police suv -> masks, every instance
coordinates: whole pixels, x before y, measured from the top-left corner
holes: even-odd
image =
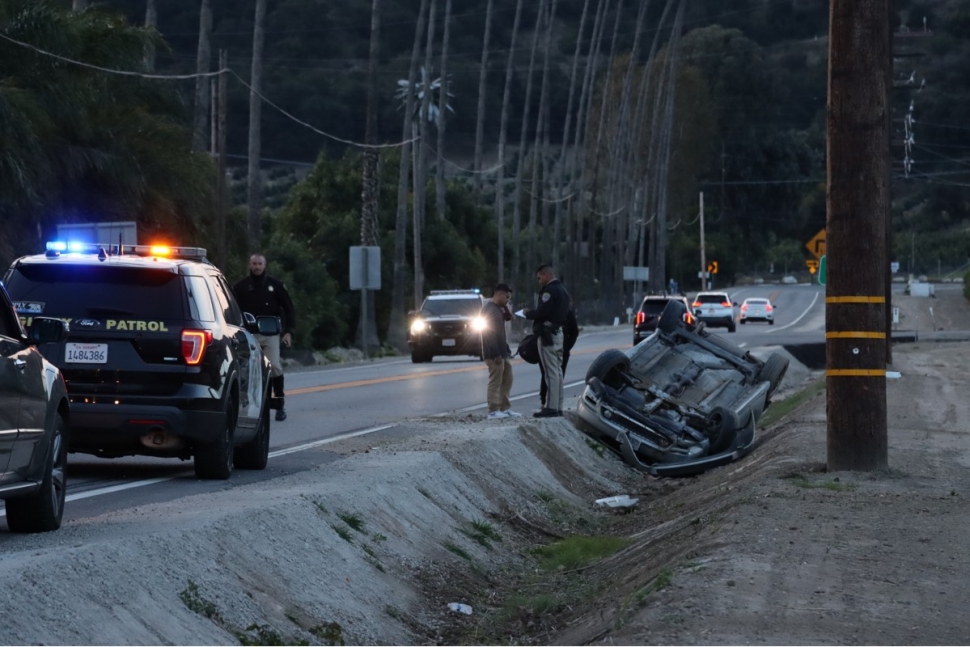
[[[268,396],[270,365],[253,334],[279,334],[279,321],[274,317],[255,317],[241,311],[223,274],[205,258],[205,249],[190,247],[134,246],[49,242],[46,254],[21,257],[7,270],[4,281],[24,326],[30,326],[33,317],[55,317],[68,321],[70,332],[66,340],[38,345],[41,352],[61,370],[67,385],[71,414],[69,450],[108,458],[130,455],[193,458],[196,475],[204,479],[228,479],[234,466],[249,469],[264,469],[268,460],[270,429],[269,410],[277,404]]]
[[[447,355],[468,355],[483,359],[481,334],[486,324],[480,314],[485,301],[478,290],[433,290],[425,299],[419,311],[409,312],[410,320],[407,338],[413,363],[430,362],[434,356]]]

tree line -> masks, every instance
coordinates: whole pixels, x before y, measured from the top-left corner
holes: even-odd
[[[138,218],[143,230],[221,249],[228,273],[241,273],[248,250],[264,248],[305,305],[300,344],[322,347],[336,343],[403,344],[406,313],[432,288],[484,287],[504,279],[522,300],[533,290],[532,272],[540,260],[557,264],[586,321],[613,319],[638,291],[663,291],[672,277],[686,290],[698,284],[699,192],[706,194],[707,258],[717,258],[724,281],[803,263],[802,243],[824,225],[825,31],[825,3],[722,3],[680,0],[483,0],[454,7],[451,0],[363,0],[341,3],[357,27],[326,46],[354,54],[357,70],[337,72],[334,93],[357,115],[355,126],[335,133],[364,146],[326,142],[264,104],[288,75],[274,65],[282,56],[281,35],[306,52],[298,28],[307,11],[298,1],[255,0],[238,5],[234,22],[218,0],[181,0],[164,9],[180,19],[183,31],[168,27],[152,0],[106,3],[1,0],[3,34],[59,55],[113,69],[196,73],[191,92],[176,82],[106,75],[0,41],[7,81],[0,89],[0,133],[8,143],[0,160],[4,211],[25,230],[71,220]],[[244,124],[248,172],[245,205],[218,201],[219,156],[210,133],[218,49],[249,31],[248,65],[228,64],[241,79],[229,101],[230,136]],[[267,181],[265,151],[286,155],[277,142],[295,139],[317,142],[318,160],[277,211],[261,205]],[[947,184],[903,185],[900,220],[913,227],[945,212],[952,225],[966,216],[965,189]],[[354,244],[381,246],[385,289],[374,295],[374,322],[358,322],[356,295],[347,292],[347,248]],[[189,40],[187,16],[194,17],[195,62],[166,60],[173,39]],[[922,102],[946,123],[940,92],[931,86]],[[650,267],[646,285],[622,281],[626,266]],[[899,12],[896,23],[918,26],[924,5]],[[948,55],[967,56],[966,42],[944,32]],[[308,109],[299,116],[327,131],[326,115]],[[41,127],[31,111],[39,105],[52,124]],[[480,48],[475,67],[467,65],[472,42]],[[950,235],[953,261],[962,253]],[[6,240],[5,257],[19,252]],[[128,11],[128,22],[109,5]]]

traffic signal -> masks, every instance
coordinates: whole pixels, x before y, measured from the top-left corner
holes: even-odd
[[[711,274],[718,274],[718,261],[710,261],[707,267],[707,271]]]

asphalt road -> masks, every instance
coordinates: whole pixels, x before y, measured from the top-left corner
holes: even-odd
[[[325,465],[339,457],[327,449],[330,444],[347,436],[373,434],[376,442],[383,434],[394,434],[402,420],[476,411],[484,415],[487,368],[474,358],[437,358],[429,364],[412,364],[408,356],[292,372],[287,374],[287,421],[272,424],[270,465],[264,472],[237,470],[229,481],[197,481],[190,462],[133,457],[107,460],[80,454],[70,454],[68,499],[65,509],[65,522],[96,518],[119,509],[230,488]],[[738,326],[734,335],[721,328],[715,331],[741,346],[757,352],[757,347],[824,340],[824,288],[806,285],[766,285],[727,290],[738,305],[747,297],[768,297],[775,304],[776,324],[752,323]],[[628,348],[632,342],[632,326],[626,324],[615,327],[600,327],[582,330],[566,372],[565,399],[580,395],[587,367],[606,348]],[[515,360],[512,396],[513,408],[526,415],[538,408],[539,367]]]

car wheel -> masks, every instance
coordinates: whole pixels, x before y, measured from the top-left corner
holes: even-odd
[[[412,363],[423,363],[431,361],[432,355],[422,351],[417,350],[413,350],[411,355]]]
[[[768,321],[769,325],[774,325],[774,320],[772,319]]]
[[[783,355],[779,353],[772,353],[767,359],[758,374],[757,379],[758,382],[769,382],[770,386],[767,395],[769,399],[778,387],[787,371],[789,364],[789,360]]]
[[[217,439],[211,443],[198,446],[195,453],[194,466],[196,475],[199,479],[210,480],[225,480],[229,478],[232,472],[234,455],[233,441],[235,430],[237,405],[231,399],[225,419],[222,430]]]
[[[709,454],[718,454],[728,449],[734,441],[741,425],[739,416],[733,410],[716,406],[708,418],[708,430],[710,442]]]
[[[55,414],[52,433],[41,486],[38,490],[27,496],[6,500],[6,509],[7,523],[10,531],[20,533],[33,533],[57,530],[61,524],[66,493],[67,439],[67,427],[60,414]]]
[[[728,332],[731,333],[735,333],[736,331],[736,326],[734,322],[733,321],[728,324]]]
[[[680,326],[684,320],[684,316],[688,311],[686,307],[681,303],[677,301],[670,301],[665,307],[657,323],[657,327],[662,333],[670,334]]]
[[[256,435],[252,441],[235,450],[234,462],[236,467],[243,469],[260,470],[265,469],[268,463],[268,459],[270,440],[270,420],[268,400],[264,400],[264,405],[258,423]]]
[[[593,360],[586,373],[586,382],[595,377],[605,384],[617,388],[625,384],[629,384],[630,380],[626,373],[630,367],[630,359],[621,350],[611,349],[605,351]]]
[[[738,322],[742,325],[746,324],[746,320],[744,319],[743,319]]]

